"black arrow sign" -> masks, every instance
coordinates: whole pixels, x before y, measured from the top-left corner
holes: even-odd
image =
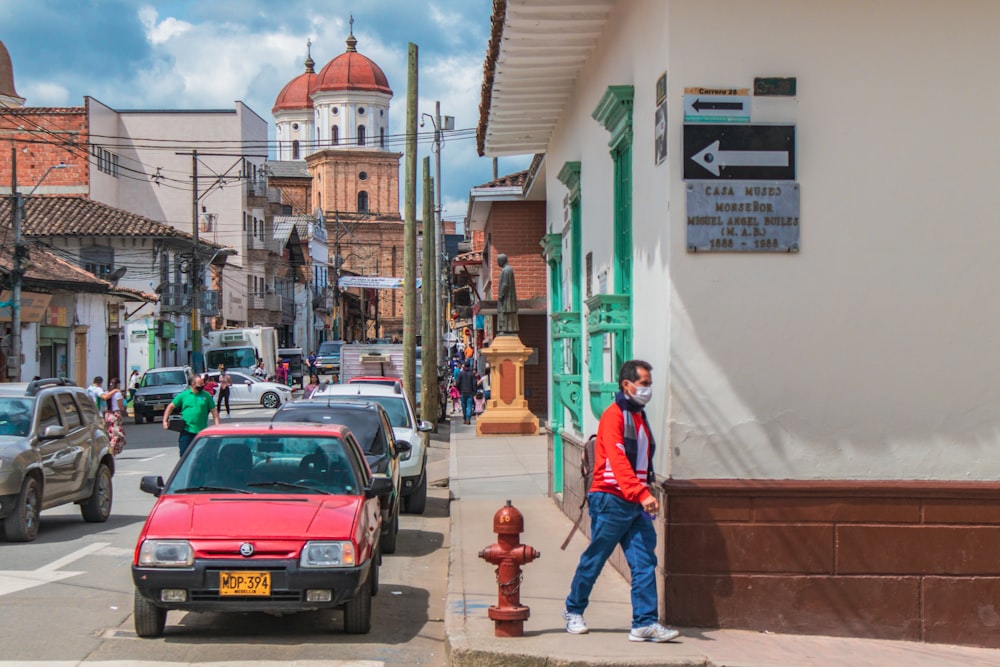
[[[707,110],[727,110],[744,111],[744,102],[727,102],[701,101],[700,99],[696,99],[692,106],[693,110],[700,112],[702,109]]]

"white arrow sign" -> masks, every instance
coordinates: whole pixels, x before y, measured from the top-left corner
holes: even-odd
[[[717,140],[690,158],[695,162],[714,175],[719,176],[722,168],[729,167],[789,167],[789,153],[785,151],[726,151],[720,150],[720,142]]]
[[[0,571],[0,596],[5,595],[49,583],[55,582],[82,574],[82,572],[68,571],[63,571],[59,569],[75,561],[108,547],[110,543],[92,543],[70,554],[48,564],[31,571]]]

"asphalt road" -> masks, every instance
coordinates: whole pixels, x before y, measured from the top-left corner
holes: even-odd
[[[0,666],[47,661],[97,662],[128,661],[198,663],[214,662],[321,661],[329,665],[347,664],[434,665],[446,665],[444,621],[448,560],[448,490],[433,483],[448,478],[448,431],[446,423],[431,438],[428,472],[431,483],[426,512],[422,515],[402,515],[397,554],[384,557],[379,594],[373,599],[373,630],[365,636],[343,634],[341,612],[311,612],[279,616],[264,614],[204,614],[169,612],[164,637],[157,639],[140,639],[135,635],[132,616],[133,595],[130,568],[138,532],[155,499],[137,488],[142,475],[168,475],[177,459],[176,436],[158,424],[126,424],[128,446],[117,460],[112,515],[106,524],[88,524],[81,519],[77,505],[43,511],[39,538],[33,543],[0,543]],[[267,420],[271,412],[263,409],[234,409],[233,422]]]

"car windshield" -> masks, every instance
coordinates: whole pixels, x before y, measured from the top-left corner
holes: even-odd
[[[208,436],[195,439],[189,451],[179,464],[165,490],[165,494],[216,493],[258,493],[358,495],[362,489],[356,468],[352,466],[343,441],[338,437],[319,434],[314,436],[241,435],[237,436]]]
[[[143,377],[140,386],[143,387],[149,387],[173,385],[187,385],[187,379],[184,371],[147,372]]]
[[[231,349],[221,348],[207,352],[205,358],[207,368],[217,368],[221,365],[228,369],[235,368],[244,368],[253,369],[257,364],[257,359],[254,349],[250,348],[233,348]]]
[[[345,426],[351,431],[366,454],[381,455],[385,453],[384,436],[380,437],[379,428],[379,414],[373,409],[366,410],[350,407],[341,407],[319,403],[313,405],[303,404],[290,404],[290,408],[278,410],[273,417],[273,421],[290,421],[315,423],[338,424]]]
[[[22,397],[0,397],[0,435],[5,435],[22,437],[27,436],[30,431],[33,399]]]
[[[338,355],[343,341],[327,341],[320,344],[317,354],[321,356],[324,355]]]
[[[405,400],[401,397],[393,396],[369,396],[347,395],[336,395],[336,400],[342,400],[352,402],[375,402],[382,406],[385,410],[389,418],[391,426],[399,428],[412,428],[412,424],[409,413],[406,408]]]

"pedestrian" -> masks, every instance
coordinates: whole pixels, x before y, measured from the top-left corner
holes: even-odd
[[[472,369],[472,363],[470,359],[465,364],[463,368],[459,373],[456,383],[460,394],[463,412],[463,423],[467,425],[471,423],[474,405],[474,397],[476,390],[476,376]]]
[[[106,403],[103,397],[106,392],[103,386],[103,379],[101,376],[97,376],[93,379],[92,383],[86,390],[95,401],[99,414],[103,415],[105,410]]]
[[[491,398],[490,375],[490,367],[487,362],[484,366],[484,371],[481,378],[480,383],[483,390],[485,400],[489,401]]]
[[[460,404],[460,394],[456,385],[455,386],[454,379],[449,386],[449,395],[451,399],[452,403],[452,407],[451,411],[452,413],[456,412],[459,408]]]
[[[307,357],[306,363],[307,365],[307,371],[309,375],[318,374],[317,361],[317,355],[315,351],[312,351]]]
[[[128,380],[128,390],[129,394],[128,399],[130,403],[134,402],[134,398],[138,388],[140,379],[140,375],[138,369],[133,369]]]
[[[215,398],[216,396],[216,390],[220,384],[216,381],[210,376],[207,372],[203,374],[203,378],[205,382],[204,388],[206,392],[207,392]]]
[[[287,384],[287,367],[283,359],[279,359],[279,362],[276,368],[276,382],[280,384]]]
[[[225,405],[227,417],[231,417],[230,398],[232,383],[232,377],[227,373],[224,365],[220,364],[218,368],[219,375],[218,378],[218,399],[217,404],[220,406]]]
[[[211,395],[204,391],[204,380],[201,376],[195,375],[191,382],[189,387],[175,397],[171,403],[165,409],[162,423],[164,429],[168,429],[170,415],[176,410],[180,410],[180,415],[184,423],[184,430],[179,434],[178,445],[182,457],[197,433],[207,427],[208,416],[211,415],[216,426],[220,423],[219,413],[214,400]]]
[[[479,416],[485,411],[486,403],[484,392],[480,389],[475,392],[474,398],[474,409],[475,415]]]
[[[120,388],[120,382],[118,378],[112,378],[109,383],[109,390],[102,397],[107,403],[107,409],[104,416],[113,456],[119,455],[126,445],[125,433],[123,427],[125,416],[125,405],[124,396]]]
[[[589,602],[592,588],[605,563],[617,546],[621,545],[631,573],[632,622],[628,640],[638,642],[666,642],[678,637],[678,631],[659,624],[656,579],[656,534],[653,523],[660,504],[648,488],[654,480],[652,461],[655,443],[644,408],[652,396],[652,365],[642,360],[630,360],[623,363],[618,376],[619,389],[612,404],[602,414],[598,428],[594,453],[594,474],[588,495],[588,504],[591,521],[591,542],[581,555],[565,604],[564,616],[567,633],[582,634],[589,632],[583,617]]]
[[[266,370],[264,367],[264,361],[259,361],[253,370],[253,375],[258,378],[262,380],[266,379]]]
[[[304,387],[304,391],[303,398],[306,399],[310,398],[314,391],[319,387],[320,383],[319,377],[315,373],[310,375],[309,383]]]

